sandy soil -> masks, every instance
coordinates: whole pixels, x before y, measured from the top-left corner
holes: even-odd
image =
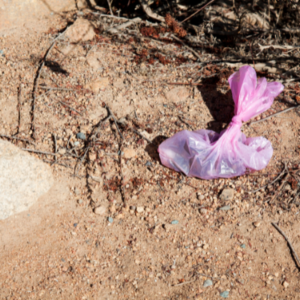
[[[295,196],[296,189],[291,175],[270,184],[282,171],[285,162],[290,170],[298,168],[299,158],[298,139],[299,117],[294,110],[259,123],[244,126],[244,132],[249,136],[265,136],[272,142],[275,150],[272,160],[265,170],[236,178],[207,181],[185,177],[161,166],[156,150],[159,142],[183,129],[195,130],[202,128],[222,129],[231,120],[233,104],[226,79],[235,69],[208,63],[204,68],[195,62],[196,58],[178,44],[166,43],[141,36],[137,38],[127,33],[116,37],[97,31],[96,37],[91,41],[72,44],[63,38],[58,40],[47,59],[48,63],[41,70],[35,106],[35,121],[36,150],[53,152],[55,148],[53,134],[57,138],[58,162],[52,166],[56,181],[52,189],[27,211],[0,222],[0,299],[223,299],[229,291],[228,299],[300,299],[299,271],[285,239],[270,223],[277,222],[300,255],[299,208]],[[30,139],[32,134],[31,114],[33,85],[41,59],[49,48],[58,31],[65,28],[66,22],[54,15],[42,33],[20,29],[19,34],[1,36],[0,43],[4,55],[0,57],[0,134]],[[283,93],[263,117],[289,107],[283,100],[287,95]],[[101,122],[108,114],[103,102],[110,108],[117,120],[124,139],[122,141],[112,118]],[[201,75],[203,84],[198,86],[172,85],[167,83],[197,81]],[[231,189],[234,196],[228,201],[222,200],[221,193],[226,188]],[[48,163],[53,163],[53,156],[32,153]],[[33,149],[32,145],[14,139],[16,146]],[[202,55],[205,60],[215,60],[212,54]],[[88,138],[82,141],[75,136],[80,132]],[[135,130],[154,143],[149,143],[133,131]],[[95,133],[96,139],[91,145],[87,140]],[[73,156],[63,155],[73,147]],[[202,286],[207,279],[212,281],[209,287]],[[46,87],[65,88],[70,90],[50,89]],[[258,187],[268,186],[254,193]],[[276,196],[280,186],[283,191]]]

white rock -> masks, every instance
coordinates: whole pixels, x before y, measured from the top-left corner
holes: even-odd
[[[101,215],[105,215],[106,213],[106,209],[107,211],[106,207],[102,206],[99,206],[94,209],[95,214]]]
[[[51,168],[41,161],[28,153],[19,149],[19,148],[8,142],[0,140],[0,219],[5,219],[12,215],[26,210],[36,202],[38,198],[47,192],[53,184],[54,180],[52,174]]]
[[[144,207],[137,207],[136,211],[139,213],[143,212],[144,211]]]
[[[88,41],[93,39],[95,35],[94,29],[90,22],[89,21],[85,19],[79,18],[66,30],[65,35],[68,38],[71,43],[77,43],[81,41]]]

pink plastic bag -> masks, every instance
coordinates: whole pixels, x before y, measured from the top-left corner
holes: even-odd
[[[266,167],[272,157],[273,151],[271,143],[263,137],[247,138],[241,131],[242,122],[246,122],[256,116],[270,108],[275,97],[283,91],[284,87],[281,83],[277,82],[268,83],[266,78],[257,79],[255,70],[249,66],[242,66],[239,71],[231,75],[228,80],[232,91],[232,94],[235,105],[234,116],[227,129],[223,131],[219,134],[211,130],[199,130],[192,132],[185,130],[176,134],[162,143],[158,149],[162,164],[179,172],[182,172],[188,176],[206,179],[211,179],[221,177],[228,178],[243,175],[247,169],[254,170],[260,170]]]

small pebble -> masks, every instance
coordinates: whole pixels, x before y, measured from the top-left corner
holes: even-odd
[[[79,133],[78,132],[76,136],[77,138],[78,139],[85,140],[86,139],[86,135],[84,133],[80,132]]]
[[[290,284],[286,281],[284,281],[283,284],[284,288],[287,288],[289,285]]]
[[[241,244],[240,247],[244,249],[246,248],[246,245],[245,244]]]
[[[109,217],[108,218],[109,223],[113,223],[113,218]]]
[[[124,149],[124,153],[123,155],[125,159],[130,159],[136,156],[136,151],[134,149],[126,148],[128,149]]]
[[[253,224],[256,228],[260,226],[261,223],[259,222],[254,222]]]
[[[201,247],[205,250],[209,248],[209,245],[207,244],[205,244]]]
[[[179,221],[178,220],[174,220],[170,223],[173,225],[175,225],[179,223]]]
[[[136,211],[139,213],[143,212],[144,211],[144,207],[137,207]]]
[[[203,208],[201,209],[200,210],[201,215],[202,214],[206,214],[207,213],[207,209]]]
[[[209,279],[207,280],[205,280],[203,284],[203,287],[208,287],[213,285],[213,282]]]
[[[221,293],[220,292],[220,296],[224,298],[228,298],[229,294],[229,291],[225,291]]]
[[[76,141],[75,140],[74,145],[76,147],[80,145],[80,142]]]
[[[100,207],[96,207],[94,210],[95,214],[102,215],[104,215],[106,212],[106,207],[102,206],[98,206]]]
[[[228,201],[233,199],[234,195],[234,190],[232,189],[224,189],[221,194],[220,197],[221,200]]]
[[[229,209],[231,208],[230,205],[227,205],[222,207],[221,206],[220,210],[225,211],[231,210]]]

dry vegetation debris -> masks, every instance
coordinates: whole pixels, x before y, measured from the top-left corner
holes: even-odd
[[[299,87],[298,81],[299,55],[297,24],[299,12],[296,2],[254,1],[215,1],[189,19],[183,21],[208,2],[197,6],[169,1],[171,8],[159,1],[148,4],[153,13],[163,16],[161,23],[145,20],[139,9],[131,10],[138,2],[129,0],[128,14],[121,17],[103,14],[103,9],[96,11],[89,9],[67,14],[65,20],[57,19],[55,25],[45,35],[37,36],[31,34],[16,41],[13,37],[0,38],[1,87],[0,92],[0,133],[2,138],[8,139],[52,165],[58,181],[67,182],[70,188],[64,206],[72,205],[70,211],[55,207],[51,217],[44,212],[47,222],[28,236],[28,243],[9,243],[1,258],[5,262],[1,270],[1,298],[64,299],[91,299],[99,297],[111,299],[216,299],[220,297],[262,299],[285,297],[295,298],[298,292],[298,270],[284,240],[270,224],[275,221],[291,239],[297,253],[299,239],[297,228],[299,224]],[[274,145],[274,156],[269,166],[261,172],[250,173],[238,178],[206,181],[185,177],[160,165],[156,149],[161,141],[183,129],[194,130],[201,128],[223,129],[233,116],[233,105],[227,79],[241,64],[254,64],[259,75],[272,80],[282,80],[286,89],[276,100],[271,109],[242,128],[247,136],[265,135]],[[78,31],[69,31],[75,19],[88,21],[95,30],[88,40],[75,42]],[[114,15],[119,7],[114,3],[110,8]],[[285,114],[276,114],[289,109]]]

